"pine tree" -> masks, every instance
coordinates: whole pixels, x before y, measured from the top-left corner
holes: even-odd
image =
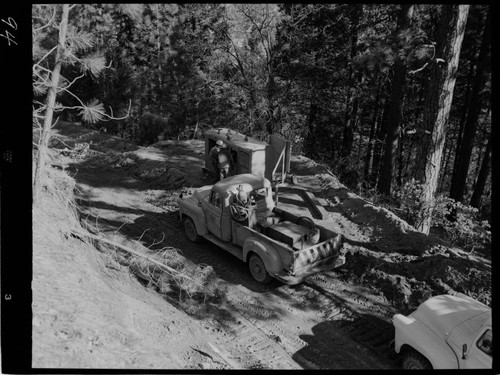
[[[423,168],[418,171],[424,187],[421,199],[421,207],[417,229],[428,235],[431,225],[434,197],[437,187],[438,178],[445,141],[445,134],[451,106],[462,42],[469,9],[469,5],[443,5],[442,10],[438,44],[436,48],[436,54],[437,58],[431,69],[430,82],[426,100],[426,113],[424,119],[425,128],[428,135],[422,146],[421,154],[425,156],[425,162]]]
[[[103,55],[95,52],[84,54],[95,46],[92,34],[76,27],[70,23],[70,11],[79,5],[57,4],[55,5],[33,5],[33,12],[36,21],[32,24],[33,44],[33,86],[35,98],[33,105],[33,122],[37,153],[32,184],[33,188],[33,202],[37,200],[42,173],[47,162],[49,140],[50,142],[52,128],[55,124],[53,120],[55,112],[60,112],[66,110],[77,110],[84,121],[94,123],[104,118],[114,118],[105,112],[104,106],[96,98],[84,103],[73,91],[72,86],[87,74],[96,78],[106,67],[106,61]],[[71,81],[62,75],[62,67],[78,67],[82,73]],[[77,101],[77,105],[71,106],[66,106],[56,101],[61,92],[67,94]],[[44,102],[37,99],[45,96]]]
[[[453,174],[450,192],[450,197],[458,201],[462,201],[465,190],[476,130],[477,128],[481,106],[480,95],[485,83],[487,70],[490,61],[489,57],[491,40],[491,14],[488,10],[487,18],[477,62],[477,66],[473,80],[467,110],[467,115],[464,127],[463,134],[460,144],[459,153],[456,157],[457,161],[456,168]]]
[[[397,52],[394,64],[388,121],[388,125],[382,169],[378,186],[378,190],[381,194],[390,195],[393,176],[398,150],[399,139],[401,126],[400,126],[403,108],[402,108],[406,70],[406,64],[403,57]],[[414,6],[410,4],[402,4],[399,16],[396,35],[401,37],[408,32],[412,19]]]

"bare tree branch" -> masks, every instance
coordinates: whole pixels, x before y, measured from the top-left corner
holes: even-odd
[[[85,108],[86,107],[84,103],[82,102],[80,98],[67,89],[66,88],[62,88],[61,92],[62,91],[66,91],[68,93],[80,102],[82,108]]]
[[[433,47],[433,55],[428,62],[427,62],[420,68],[413,70],[409,71],[408,73],[412,75],[423,70],[428,66],[429,62],[430,61],[434,60],[436,52],[436,47],[434,43],[431,43],[433,44],[429,44]],[[413,52],[417,47],[416,47],[411,51]],[[428,46],[427,44],[426,46]]]
[[[83,78],[85,75],[85,73],[81,73],[83,74],[75,78],[72,82],[67,85],[64,89],[68,89],[70,87],[79,79]],[[62,91],[63,90],[62,88],[58,91]]]
[[[106,243],[127,252],[145,259],[162,268],[169,272],[174,273],[182,277],[187,279],[200,286],[205,287],[202,284],[188,276],[150,257],[145,254],[141,253],[130,248],[113,241],[107,239],[101,236],[99,236],[83,231],[74,229],[72,232],[75,236],[82,237],[87,237],[99,241]]]
[[[122,120],[128,118],[130,116],[131,104],[131,99],[129,99],[129,107],[125,116],[121,117],[116,117],[110,116],[104,113],[103,112],[103,116],[107,117],[110,120]]]
[[[32,33],[34,33],[38,32],[43,29],[49,26],[53,21],[55,17],[56,13],[56,9],[54,6],[53,11],[53,13],[51,18],[47,24],[43,26],[36,29],[32,29]]]
[[[47,57],[54,51],[57,49],[58,45],[55,45],[52,49],[47,52],[38,62],[39,63],[33,64],[35,65],[39,65],[41,61],[42,61]]]

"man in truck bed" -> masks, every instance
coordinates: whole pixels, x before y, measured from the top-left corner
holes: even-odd
[[[345,263],[345,258],[342,245],[344,237],[316,224],[309,217],[300,217],[276,207],[272,195],[271,182],[264,177],[246,173],[228,177],[213,185],[205,186],[196,190],[193,195],[179,197],[177,201],[187,237],[192,241],[198,241],[202,238],[207,239],[247,263],[254,279],[262,283],[266,283],[275,278],[287,284],[297,284],[310,275],[337,267]]]

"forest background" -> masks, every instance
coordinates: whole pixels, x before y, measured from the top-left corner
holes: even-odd
[[[292,142],[292,153],[302,154],[322,164],[352,190],[376,203],[389,206],[394,212],[425,233],[432,227],[443,229],[451,239],[472,247],[490,237],[491,197],[491,19],[489,5],[375,4],[109,4],[45,5],[35,4],[32,9],[33,61],[33,129],[36,166],[33,181],[36,193],[37,175],[46,163],[46,152],[50,147],[50,130],[58,120],[80,122],[146,147],[162,139],[200,139],[206,129],[225,127],[265,140],[270,134],[279,134]]]

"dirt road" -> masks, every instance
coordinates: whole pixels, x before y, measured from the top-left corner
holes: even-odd
[[[491,304],[491,253],[466,252],[433,236],[424,236],[390,211],[353,193],[323,167],[300,155],[292,156],[292,170],[297,182],[279,189],[279,205],[298,214],[309,216],[346,237],[346,264],[332,271],[308,279],[298,286],[287,286],[275,281],[263,287],[252,279],[245,264],[210,243],[193,244],[187,240],[177,219],[176,196],[184,190],[210,184],[211,180],[203,174],[204,141],[161,141],[152,147],[139,147],[124,140],[69,123],[57,126],[51,147],[59,149],[52,165],[68,172],[49,176],[45,204],[34,208],[33,273],[33,366],[42,368],[227,369],[233,368],[258,369],[390,369],[399,367],[394,354],[388,347],[394,333],[390,318],[396,311],[405,313],[432,295],[457,291]],[[71,235],[72,228],[83,221],[102,237],[126,246],[139,243],[141,251],[153,256],[164,251],[174,251],[176,261],[199,270],[204,264],[215,270],[217,285],[222,293],[218,300],[209,299],[189,305],[176,291],[156,287],[133,267],[126,253]],[[301,197],[301,188],[313,192],[323,207],[319,218]],[[77,196],[79,215],[72,213],[73,194]]]
[[[119,168],[102,168],[80,162],[70,167],[80,192],[78,196],[82,215],[88,223],[98,226],[101,233],[115,239],[119,236],[138,240],[153,250],[168,245],[179,249],[187,261],[212,266],[225,287],[227,300],[223,305],[210,307],[202,316],[194,317],[208,335],[217,332],[214,342],[226,352],[225,358],[235,358],[231,367],[283,369],[305,368],[310,369],[388,369],[397,367],[396,361],[388,346],[392,336],[392,326],[389,322],[392,310],[383,299],[375,296],[362,286],[339,281],[338,274],[333,272],[314,277],[297,286],[287,286],[275,281],[269,285],[263,286],[252,279],[245,264],[208,242],[193,244],[187,240],[178,221],[177,212],[174,206],[148,203],[153,201],[150,190],[144,188],[144,181],[135,178]],[[151,149],[156,154],[159,149]]]

